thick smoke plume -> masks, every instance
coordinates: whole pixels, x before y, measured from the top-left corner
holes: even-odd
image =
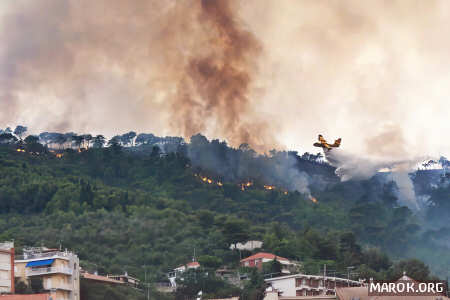
[[[237,22],[229,1],[216,1],[202,0],[201,5],[201,12],[199,16],[203,21],[204,26],[209,27],[213,35],[201,46],[205,49],[200,53],[188,57],[188,62],[184,69],[184,75],[181,80],[177,94],[172,104],[175,112],[174,127],[181,127],[182,134],[189,136],[201,132],[208,132],[207,128],[216,122],[214,131],[226,137],[231,144],[238,145],[243,142],[251,144],[255,148],[261,150],[273,145],[273,139],[267,140],[270,136],[265,123],[247,122],[243,119],[249,113],[249,91],[252,78],[256,72],[256,60],[262,48],[254,35],[243,29]]]
[[[261,46],[255,36],[246,29],[236,14],[235,2],[227,1],[77,1],[39,0],[20,2],[13,13],[4,17],[2,36],[4,47],[1,54],[2,70],[0,74],[1,101],[3,105],[2,121],[19,122],[27,103],[34,103],[35,112],[27,111],[29,117],[35,118],[28,123],[36,123],[49,129],[62,131],[66,130],[111,127],[111,123],[98,125],[108,116],[121,129],[128,124],[127,129],[141,127],[150,120],[156,126],[160,123],[169,123],[173,133],[189,137],[199,131],[225,137],[233,145],[248,143],[258,150],[265,150],[276,143],[266,124],[251,115],[249,95],[253,78],[257,71],[257,59],[261,51]]]
[[[329,139],[342,137],[346,151],[359,154],[380,150],[386,159],[392,160],[400,148],[408,159],[422,154],[450,156],[450,139],[442,139],[442,132],[450,132],[448,119],[450,87],[448,76],[450,44],[446,38],[450,33],[449,2],[412,0],[384,1],[331,0],[279,1],[265,0],[231,1],[89,0],[16,0],[0,2],[0,99],[1,105],[0,128],[24,123],[37,131],[67,131],[114,134],[131,130],[188,137],[199,130],[211,138],[227,139],[234,147],[245,141],[258,150],[272,149],[280,140],[289,149],[313,151],[312,143],[319,132]]]

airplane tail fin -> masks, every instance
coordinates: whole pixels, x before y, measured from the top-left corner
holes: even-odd
[[[341,138],[340,138],[336,140],[335,140],[334,144],[331,146],[335,147],[339,147],[341,143]]]

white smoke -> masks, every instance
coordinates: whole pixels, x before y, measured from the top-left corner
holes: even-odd
[[[390,177],[396,184],[398,188],[398,200],[399,204],[404,205],[414,211],[420,210],[423,206],[416,196],[413,183],[409,175],[410,172],[413,172],[415,167],[424,158],[420,158],[409,160],[384,160],[379,158],[367,156],[354,156],[341,149],[333,149],[333,150],[325,152],[325,157],[336,169],[336,174],[340,177],[341,181],[346,181],[352,179],[362,180],[370,178],[380,171],[390,172]]]

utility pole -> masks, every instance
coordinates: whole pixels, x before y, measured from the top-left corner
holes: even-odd
[[[145,275],[145,283],[144,281],[145,290],[144,290],[146,295],[146,299],[148,300],[149,298],[149,289],[147,281],[147,267],[146,265],[142,266],[144,267]]]

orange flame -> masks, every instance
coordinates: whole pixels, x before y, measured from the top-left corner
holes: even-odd
[[[314,197],[310,195],[309,197],[312,202],[314,203],[318,203],[318,200]]]
[[[211,184],[215,183],[215,181],[207,177],[201,175],[195,174],[193,175],[196,177],[200,177],[201,180],[206,183]],[[218,182],[216,183],[220,186],[222,186],[222,183]]]
[[[241,188],[242,192],[243,191],[247,190],[245,189],[253,185],[253,182],[247,181],[249,182],[246,182],[239,184]]]

